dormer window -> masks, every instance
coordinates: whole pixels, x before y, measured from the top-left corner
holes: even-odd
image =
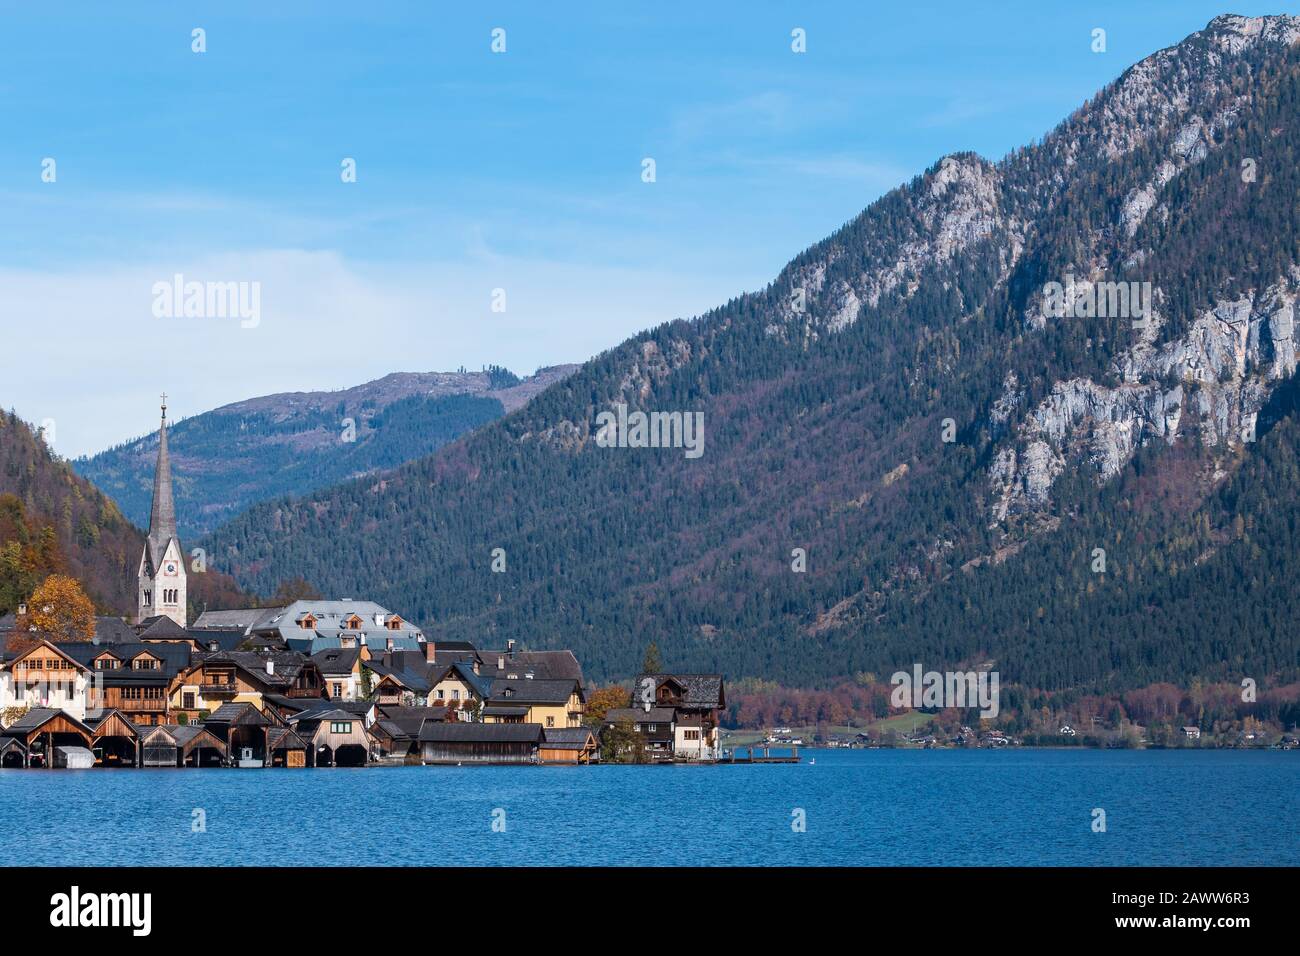
[[[310,613],[306,613],[298,622],[298,624],[301,629],[308,630],[315,630],[317,625],[317,618]]]
[[[345,620],[344,624],[347,629],[358,630],[362,627],[362,621],[360,617],[354,614],[350,614]]]
[[[385,623],[387,629],[395,631],[402,629],[403,623],[399,616],[393,614]]]

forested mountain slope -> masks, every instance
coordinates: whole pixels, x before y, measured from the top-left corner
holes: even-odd
[[[492,367],[479,372],[397,373],[351,388],[331,392],[284,393],[254,398],[180,420],[169,431],[182,540],[191,541],[252,505],[288,494],[304,494],[350,478],[393,467],[425,455],[469,431],[519,407],[550,384],[563,378],[574,366],[556,366],[522,379],[505,369]],[[132,521],[147,525],[158,436],[154,433],[72,463],[77,471],[113,497]]]
[[[102,614],[129,615],[135,614],[136,577],[145,535],[124,518],[115,503],[89,482],[77,476],[67,462],[52,454],[41,435],[13,414],[0,412],[0,616],[16,609],[48,575],[56,573],[74,575]],[[192,610],[245,605],[249,601],[228,575],[214,572],[190,574],[188,595]]]
[[[657,640],[668,666],[813,684],[855,673],[993,661],[1006,681],[1044,688],[1105,688],[1294,672],[1298,651],[1293,588],[1300,482],[1293,386],[1300,185],[1300,19],[1219,17],[1203,31],[1138,63],[1045,137],[995,163],[967,153],[945,158],[794,259],[771,284],[694,320],[669,322],[598,356],[516,413],[389,475],[255,508],[210,536],[213,561],[255,589],[299,573],[330,594],[363,594],[416,618],[435,635],[573,648],[593,678],[633,673],[646,642]],[[599,447],[595,416],[621,403],[645,411],[702,411],[706,446],[698,459],[678,449]],[[1150,292],[1149,316],[1120,308],[1117,282]],[[1053,282],[1064,290],[1065,316],[1043,295]],[[794,548],[807,549],[807,572],[792,571]],[[505,550],[506,571],[492,572],[492,549]]]

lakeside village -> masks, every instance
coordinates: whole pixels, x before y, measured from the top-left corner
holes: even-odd
[[[996,674],[963,674],[979,684],[982,710],[929,708],[923,699],[890,699],[902,691],[863,674],[839,689],[774,694],[740,684],[730,704],[720,674],[667,673],[651,653],[632,687],[587,688],[577,657],[569,650],[482,649],[469,642],[431,641],[404,616],[367,600],[291,599],[279,606],[207,611],[188,623],[185,555],[177,535],[164,404],[149,530],[138,566],[135,622],[97,616],[73,578],[62,578],[56,587],[76,592],[70,601],[44,593],[59,576],[51,576],[16,613],[0,617],[0,769],[43,767],[310,767],[415,764],[769,763],[798,761],[801,746],[851,747],[1166,746],[1260,746],[1300,750],[1300,736],[1250,715],[1236,720],[1233,702],[1202,697],[1199,725],[1178,725],[1181,691],[1166,685],[1133,692],[1119,705],[1079,707],[1077,718],[1058,727],[1046,707],[1023,709],[993,725],[983,717],[997,716]],[[777,728],[772,732],[724,731],[723,716],[737,726]],[[872,718],[853,727],[853,714]],[[59,626],[75,615],[81,626]],[[913,690],[924,682],[918,666]]]
[[[88,613],[89,640],[51,639],[25,604],[0,623],[0,768],[123,766],[128,767],[302,767],[486,763],[587,764],[600,761],[716,763],[734,758],[719,747],[720,717],[726,706],[723,678],[716,674],[643,673],[635,709],[627,691],[597,690],[589,702],[580,663],[568,650],[481,649],[468,642],[431,641],[399,614],[366,600],[298,600],[281,607],[207,611],[188,624],[185,556],[177,535],[164,404],[148,536],[139,563],[135,623]]]

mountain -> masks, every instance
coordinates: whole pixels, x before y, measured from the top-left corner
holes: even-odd
[[[656,640],[668,666],[812,685],[852,676],[992,663],[1006,685],[1066,694],[1175,681],[1294,678],[1300,651],[1294,627],[1300,492],[1293,327],[1300,251],[1300,18],[1228,16],[1132,67],[1043,138],[994,163],[969,153],[946,157],[792,260],[770,285],[690,321],[668,322],[596,357],[515,413],[393,473],[255,507],[209,537],[214,563],[261,590],[298,573],[329,594],[364,594],[419,620],[433,635],[574,649],[594,679],[634,673],[646,643]],[[631,411],[702,413],[704,450],[634,447],[637,433],[597,418],[625,403]],[[493,549],[504,550],[505,571],[493,572]]]
[[[136,576],[145,535],[123,516],[114,502],[89,482],[76,475],[68,463],[52,454],[41,435],[13,414],[0,412],[0,615],[13,611],[49,573],[67,573],[77,578],[102,614],[134,615]],[[246,606],[249,600],[227,575],[217,573],[190,575],[191,620],[196,609]]]
[[[524,405],[534,395],[571,372],[576,366],[547,367],[524,379],[496,366],[477,372],[433,373],[397,373],[342,391],[275,394],[232,404],[179,421],[169,432],[181,534],[187,542],[195,539],[254,503],[289,494],[303,494],[354,477],[395,466],[430,453],[455,438]],[[111,495],[133,522],[148,524],[152,470],[159,439],[156,432],[72,463],[77,472]]]

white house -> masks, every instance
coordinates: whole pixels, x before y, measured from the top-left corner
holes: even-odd
[[[42,640],[0,667],[0,721],[5,713],[40,707],[60,709],[80,721],[96,716],[88,707],[89,690],[96,678],[92,671],[48,641]]]

